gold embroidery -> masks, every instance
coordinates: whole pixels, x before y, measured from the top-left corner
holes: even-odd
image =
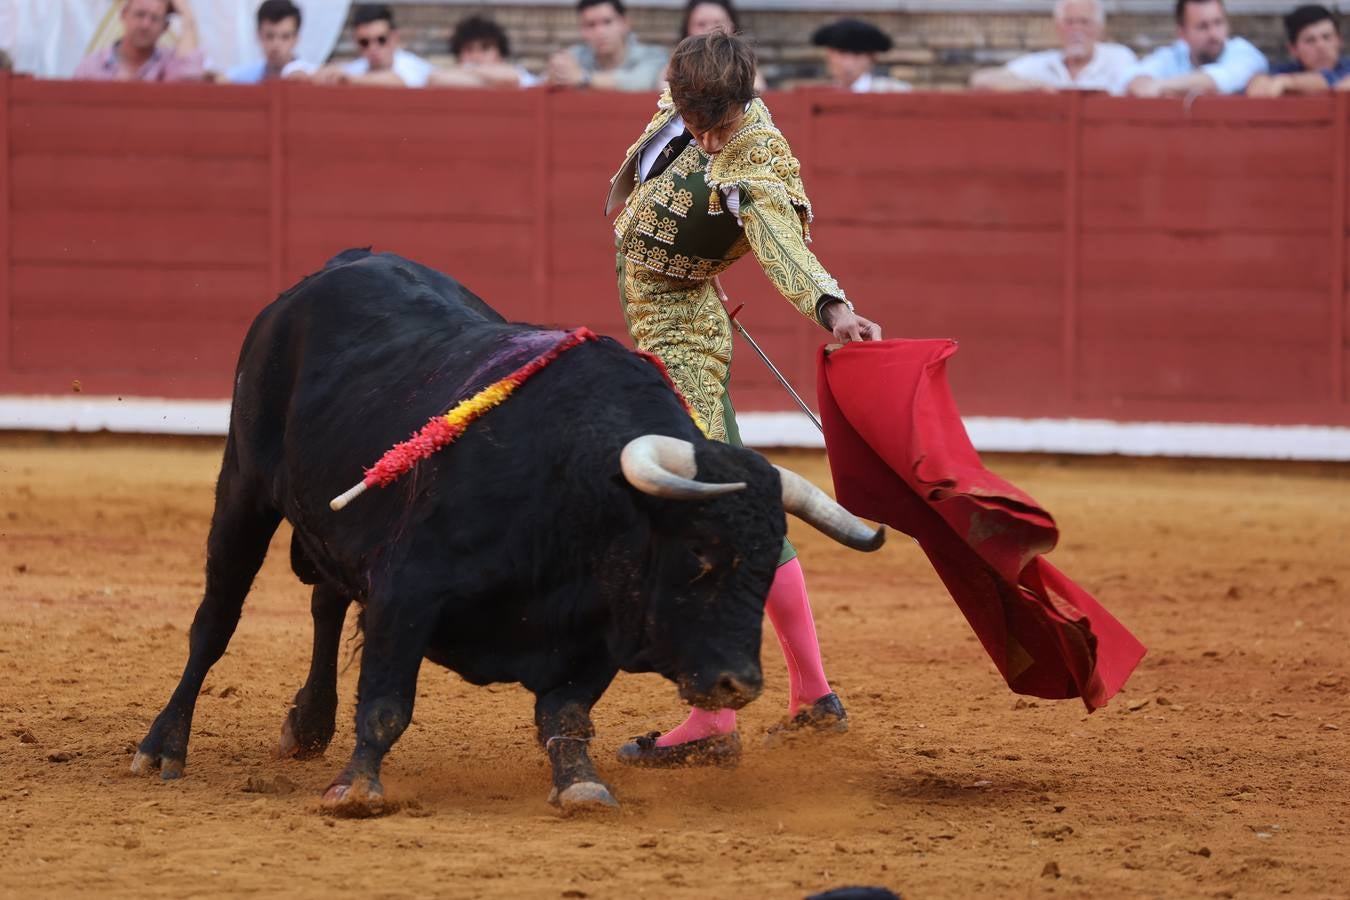
[[[709,167],[708,182],[713,188],[742,187],[755,184],[776,184],[785,190],[792,205],[804,211],[808,224],[812,216],[811,207],[800,178],[800,164],[792,155],[787,141],[775,127],[768,108],[757,98],[747,112],[742,126],[712,160]]]
[[[749,197],[743,192],[741,215],[746,238],[765,272],[778,290],[804,315],[815,320],[817,302],[824,295],[847,299],[837,282],[824,268],[805,244],[802,219],[780,184],[776,189],[765,186],[752,186],[748,188]]]
[[[637,213],[637,221],[636,228],[639,234],[652,235],[656,227],[658,217],[654,208],[646,206]]]
[[[689,402],[711,438],[726,441],[722,404],[728,377],[732,346],[730,325],[710,282],[670,278],[639,268],[624,266],[621,272],[621,286],[630,333],[638,347],[661,358],[677,387]]]
[[[722,406],[731,355],[731,327],[710,280],[752,248],[772,283],[801,313],[814,320],[816,303],[823,294],[846,299],[842,290],[806,246],[810,207],[800,180],[800,165],[761,101],[755,100],[743,126],[711,161],[692,143],[661,176],[635,188],[615,225],[622,256],[620,283],[629,330],[638,346],[660,357],[712,438],[726,440]],[[706,219],[702,191],[708,187],[707,215],[725,211],[720,189],[736,187],[740,192],[743,230],[729,217]],[[635,148],[670,121],[671,111],[662,109]],[[722,259],[703,258],[700,253],[723,253]],[[721,251],[722,228],[731,246]],[[687,180],[681,185],[672,185],[676,176]]]
[[[670,209],[676,214],[682,217],[687,215],[693,203],[693,194],[685,188],[675,192],[669,203]]]
[[[655,236],[656,240],[660,241],[667,244],[672,244],[677,236],[678,224],[675,219],[667,217],[661,220],[658,227],[659,229]]]
[[[668,180],[660,179],[653,185],[652,200],[656,203],[663,205],[669,205],[674,195],[674,182]]]
[[[697,260],[690,273],[690,277],[694,279],[706,279],[710,278],[717,273],[717,262],[701,258]]]

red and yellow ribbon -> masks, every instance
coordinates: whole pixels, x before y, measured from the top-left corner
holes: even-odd
[[[522,384],[565,352],[586,342],[600,339],[598,335],[583,327],[570,332],[553,348],[461,402],[447,412],[432,418],[414,435],[385,452],[373,466],[365,470],[364,478],[350,489],[332,500],[329,506],[335,510],[340,510],[371,486],[386,486],[410,470],[419,462],[458,439],[474,421],[509,398]],[[650,353],[638,351],[639,356],[656,366],[700,429],[704,429],[693,409],[674,384],[661,360]]]

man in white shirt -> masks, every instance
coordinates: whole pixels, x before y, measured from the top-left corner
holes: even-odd
[[[352,19],[353,35],[361,52],[361,57],[339,66],[329,65],[320,70],[315,77],[315,82],[331,84],[347,83],[394,87],[424,88],[435,67],[428,61],[402,48],[390,6],[382,4],[363,4],[355,7]]]
[[[295,73],[312,74],[318,67],[296,59],[295,54],[302,18],[300,9],[290,0],[263,0],[257,11],[257,38],[264,55],[263,60],[234,67],[227,74],[228,82],[254,84],[277,78],[288,77]]]
[[[1054,9],[1054,25],[1061,49],[1037,52],[1015,58],[1002,67],[979,70],[972,75],[970,85],[973,89],[1012,92],[1024,91],[1091,90],[1109,91],[1138,60],[1133,51],[1120,44],[1101,42],[1105,27],[1105,14],[1099,0],[1057,0]]]
[[[1268,63],[1264,55],[1252,44],[1240,37],[1230,37],[1228,20],[1221,0],[1177,0],[1176,13],[1178,40],[1172,44],[1155,50],[1126,74],[1115,92],[1144,97],[1241,93],[1256,75],[1268,72]]]

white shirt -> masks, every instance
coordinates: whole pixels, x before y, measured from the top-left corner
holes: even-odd
[[[254,84],[261,83],[264,79],[266,68],[265,59],[253,63],[240,65],[230,69],[226,79],[232,83],[241,83]],[[310,76],[319,68],[313,64],[299,60],[293,60],[281,70],[280,77],[285,78],[295,72],[302,72]]]
[[[1118,85],[1117,92],[1123,92],[1135,77],[1146,76],[1161,80],[1201,71],[1209,76],[1222,94],[1239,94],[1255,75],[1268,71],[1268,63],[1262,52],[1243,38],[1235,37],[1229,39],[1218,59],[1213,63],[1197,67],[1192,63],[1189,46],[1181,39],[1167,46],[1157,48],[1142,61],[1124,73]]]
[[[394,73],[409,88],[424,88],[434,67],[429,61],[401,48],[395,51],[391,68]],[[369,62],[362,56],[343,65],[342,69],[347,75],[358,76],[369,74]]]
[[[1056,49],[1028,54],[1011,60],[1006,66],[1007,71],[1016,77],[1038,82],[1060,89],[1098,90],[1113,91],[1125,73],[1137,63],[1137,57],[1131,49],[1118,43],[1095,43],[1092,57],[1074,79],[1065,65],[1063,51]]]
[[[880,93],[903,92],[911,90],[911,85],[906,82],[887,77],[876,77],[869,71],[862,75],[850,85],[849,91],[855,93]]]
[[[639,183],[644,182],[661,152],[669,142],[680,135],[686,129],[682,119],[677,113],[663,129],[652,137],[639,151],[638,162]],[[726,207],[740,224],[741,220],[739,214],[740,204],[738,187],[732,186],[720,189],[726,201]]]

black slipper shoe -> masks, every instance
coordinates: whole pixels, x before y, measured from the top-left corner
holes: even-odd
[[[772,746],[787,742],[797,737],[812,734],[832,734],[843,733],[848,730],[848,716],[837,694],[832,692],[817,699],[812,705],[801,708],[791,719],[782,721],[770,727],[765,734],[765,745]]]
[[[659,747],[656,743],[662,732],[653,731],[622,745],[617,752],[618,760],[627,765],[650,768],[666,768],[706,766],[734,767],[739,764],[741,753],[741,740],[737,731],[676,744],[668,747]]]

